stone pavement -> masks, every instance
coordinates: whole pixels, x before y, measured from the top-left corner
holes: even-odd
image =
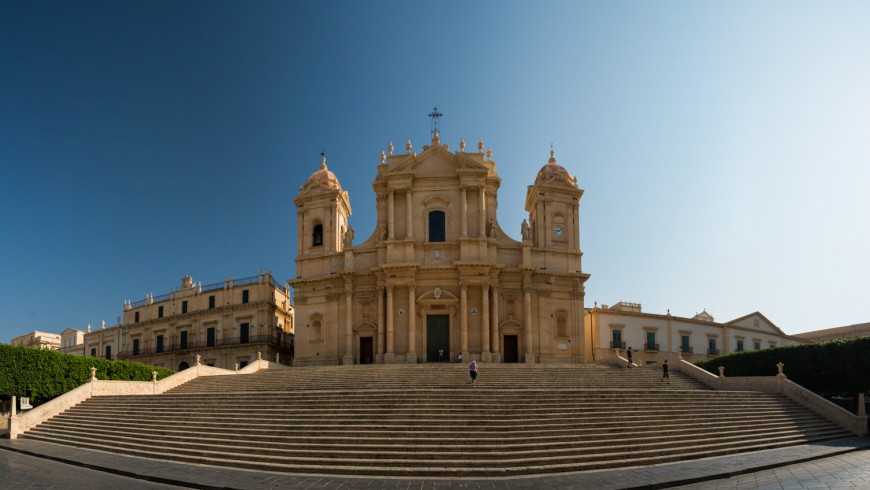
[[[802,446],[650,466],[526,477],[469,479],[457,478],[369,478],[290,474],[236,469],[139,458],[30,440],[0,440],[0,481],[5,488],[169,488],[173,485],[195,488],[235,488],[239,489],[278,488],[336,489],[341,488],[527,488],[535,489],[592,488],[599,490],[640,488],[668,488],[682,485],[692,489],[729,488],[787,489],[792,488],[870,488],[870,440],[854,438]],[[36,461],[34,454],[44,458]]]

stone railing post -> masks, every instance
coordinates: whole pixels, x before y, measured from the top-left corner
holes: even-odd
[[[14,394],[11,399],[12,403],[11,410],[11,417],[16,417],[17,415],[17,398]]]
[[[151,376],[152,374],[152,382],[156,383],[157,381],[157,377],[158,373],[156,371],[152,371]]]
[[[258,369],[262,369],[262,352],[259,352],[257,353]]]
[[[778,370],[777,376],[777,380],[778,388],[779,393],[783,393],[783,387],[786,376],[783,371],[784,365],[781,361],[776,365]]]
[[[97,379],[96,376],[97,367],[92,367],[90,368],[91,372],[91,381],[95,381]]]
[[[723,384],[725,376],[724,374],[725,368],[724,366],[719,366],[718,369],[719,370],[718,385],[719,385],[718,389],[721,390],[723,389]]]
[[[201,363],[201,355],[197,354],[195,357],[195,362],[198,367]]]
[[[239,373],[239,363],[235,363],[234,367],[236,375],[237,374]]]

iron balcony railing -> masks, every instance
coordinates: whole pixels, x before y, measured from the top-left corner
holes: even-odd
[[[214,283],[202,286],[201,292],[204,292],[202,293],[218,290],[224,289],[225,282],[220,282],[218,283]]]
[[[689,346],[682,346],[681,351],[684,353],[693,353],[693,347]]]
[[[236,345],[262,343],[267,343],[280,347],[284,347],[287,343],[284,337],[279,335],[261,335],[259,336],[253,336],[216,339],[212,342],[207,341],[197,341],[193,342],[189,341],[184,344],[180,343],[165,343],[160,350],[155,346],[144,348],[141,347],[135,351],[131,349],[123,351],[118,354],[118,358],[130,357],[191,350],[198,349],[204,349],[232,345]]]
[[[659,344],[650,343],[646,343],[645,345],[644,343],[644,349],[648,351],[659,351]]]
[[[717,349],[708,349],[707,352],[708,355],[719,355],[720,353],[721,352]]]
[[[231,283],[233,287],[255,284],[259,283],[260,275],[256,275],[238,279],[228,280],[205,285],[200,288],[202,293],[223,289]],[[172,292],[152,297],[152,303],[156,303],[170,300],[172,297]],[[137,308],[148,305],[148,298],[129,303],[132,308]],[[271,285],[275,288],[282,291],[285,290],[285,285],[274,279],[274,276],[271,281]]]
[[[620,341],[611,341],[610,343],[610,347],[613,348],[624,348],[625,344],[624,342]]]

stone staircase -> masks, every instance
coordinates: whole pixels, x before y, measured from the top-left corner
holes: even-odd
[[[158,396],[109,396],[92,398],[25,433],[22,437],[144,457],[255,469],[305,473],[409,476],[487,476],[533,474],[643,465],[802,444],[845,437],[852,435],[782,396],[761,393],[713,391],[676,371],[671,374],[671,385],[661,383],[658,369],[623,369],[600,365],[563,366],[483,365],[477,387],[471,387],[465,366],[452,364],[313,367],[269,370],[250,375],[203,377]]]

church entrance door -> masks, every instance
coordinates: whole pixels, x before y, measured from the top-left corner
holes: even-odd
[[[443,354],[442,361],[449,361],[450,344],[449,327],[449,315],[427,315],[427,362],[439,362],[439,350],[443,350]]]
[[[374,357],[373,337],[360,337],[360,349],[359,364],[372,364]]]
[[[518,336],[514,335],[506,335],[504,336],[503,363],[518,363],[519,361]]]

